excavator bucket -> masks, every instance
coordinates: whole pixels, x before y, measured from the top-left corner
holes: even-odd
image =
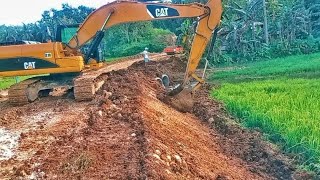
[[[177,95],[184,90],[183,86],[179,84],[179,85],[171,89],[170,90],[168,94],[170,96],[176,96]]]
[[[157,78],[155,79],[159,80],[165,88],[167,92],[168,96],[166,100],[166,102],[176,109],[182,112],[191,112],[194,104],[192,94],[192,88],[186,88],[184,87],[180,84],[176,86],[172,87],[169,86],[170,82],[170,80],[168,76],[164,74],[161,78]]]
[[[193,99],[192,92],[190,89],[186,88],[182,88],[182,86],[179,86],[179,87],[173,90],[169,93],[170,99],[169,104],[178,110],[182,112],[191,112],[193,108],[194,103]]]

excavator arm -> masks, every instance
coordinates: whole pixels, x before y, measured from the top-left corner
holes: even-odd
[[[196,69],[198,65],[215,28],[217,27],[220,21],[222,12],[222,5],[221,0],[209,0],[207,4],[205,5],[197,3],[189,4],[170,4],[146,3],[126,1],[116,1],[101,7],[89,15],[79,28],[77,32],[67,45],[70,52],[75,52],[85,44],[91,40],[94,41],[102,39],[101,34],[103,32],[107,29],[115,25],[125,23],[141,21],[146,21],[176,18],[198,18],[198,23],[191,48],[182,88],[186,85],[192,77],[198,82],[193,88],[193,90],[199,87],[204,81],[195,74]]]

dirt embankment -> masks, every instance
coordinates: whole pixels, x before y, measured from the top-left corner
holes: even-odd
[[[64,99],[49,97],[19,108],[10,107],[4,101],[1,106],[0,126],[11,132],[19,134],[18,144],[11,149],[15,153],[6,160],[0,160],[0,177],[30,179],[159,179],[292,179],[298,175],[295,168],[286,157],[263,141],[258,133],[245,130],[234,124],[225,113],[221,105],[209,99],[207,86],[197,93],[193,113],[181,113],[161,101],[165,96],[165,92],[155,78],[163,73],[167,74],[175,81],[181,80],[185,66],[185,61],[172,60],[157,62],[152,62],[146,67],[140,62],[136,63],[128,69],[109,73],[104,76],[106,82],[93,101],[80,103],[74,101],[66,96]]]

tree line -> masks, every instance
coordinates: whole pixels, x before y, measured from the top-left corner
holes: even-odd
[[[230,0],[223,0],[224,11],[221,24],[218,28],[218,36],[210,61],[216,64],[222,63],[251,61],[268,58],[280,57],[289,55],[311,53],[320,51],[320,2],[316,0],[240,0],[236,1]],[[171,19],[162,21],[140,22],[120,25],[110,28],[107,32],[102,44],[105,57],[115,57],[126,56],[141,52],[145,47],[149,47],[150,51],[158,52],[162,51],[164,47],[174,44],[174,35],[178,36],[182,34],[186,34],[192,36],[194,29],[194,23],[196,19],[187,20],[185,19]],[[10,41],[27,40],[45,42],[50,38],[54,37],[57,25],[81,24],[94,9],[83,6],[73,7],[67,4],[63,4],[61,10],[51,9],[43,12],[41,19],[35,23],[25,24],[18,26],[0,26],[0,41]],[[173,0],[173,3],[190,3],[196,1],[192,0]],[[195,2],[207,3],[203,0],[199,0]]]
[[[250,61],[258,59],[281,57],[290,55],[311,53],[320,51],[320,1],[316,0],[240,0],[236,1],[228,0],[224,0],[224,15],[221,27],[219,45],[225,47],[225,51],[221,53],[221,49],[216,48],[215,54],[217,62],[226,61]]]
[[[168,30],[155,27],[151,22],[135,22],[137,23],[132,23],[114,26],[106,31],[105,37],[102,42],[101,45],[103,52],[103,58],[110,58],[127,56],[139,53],[143,51],[145,47],[148,47],[151,52],[159,52],[163,50],[163,48],[169,45],[174,45],[174,34]],[[54,41],[55,33],[58,26],[66,27],[69,25],[81,24],[94,9],[85,6],[73,7],[67,4],[62,4],[62,10],[53,9],[47,10],[42,13],[42,18],[38,21],[34,23],[25,24],[17,26],[6,26],[4,25],[0,26],[0,41],[3,42],[19,41],[23,40],[30,41],[46,42],[50,40]],[[70,30],[69,34],[64,36],[71,38],[75,31]]]

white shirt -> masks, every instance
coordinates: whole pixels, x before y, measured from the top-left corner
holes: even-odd
[[[144,57],[145,58],[149,58],[148,53],[150,53],[146,50],[143,51]]]

